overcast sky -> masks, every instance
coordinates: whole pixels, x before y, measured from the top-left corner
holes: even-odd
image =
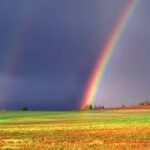
[[[77,108],[80,104],[87,80],[89,77],[99,54],[101,54],[104,44],[119,18],[122,14],[124,8],[129,0],[12,0],[0,0],[0,107],[8,109],[19,109],[26,106],[30,109],[53,109],[61,110]],[[104,78],[102,85],[99,89],[95,103],[107,106],[119,106],[123,104],[135,104],[146,98],[150,98],[150,21],[149,17],[150,13],[150,0],[139,0],[140,2],[134,14],[123,33],[108,67],[106,75]]]

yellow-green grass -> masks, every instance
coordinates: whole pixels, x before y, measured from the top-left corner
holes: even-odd
[[[29,112],[21,111],[4,112],[0,112],[0,149],[8,149],[41,150],[57,149],[64,150],[64,149],[69,150],[93,150],[137,150],[150,150],[150,109],[142,110],[134,110],[112,110],[90,111],[85,111],[77,112],[79,111],[63,112],[35,112],[33,111]]]

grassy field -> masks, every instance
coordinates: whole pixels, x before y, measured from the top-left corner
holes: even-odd
[[[0,112],[0,149],[5,149],[9,150],[13,149],[36,150],[47,150],[51,149],[62,150],[91,150],[139,150],[150,150],[150,109],[146,109],[144,110],[109,110],[77,112],[13,112]]]

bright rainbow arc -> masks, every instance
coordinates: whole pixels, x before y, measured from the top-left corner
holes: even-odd
[[[94,68],[92,72],[91,77],[86,88],[84,93],[83,98],[81,101],[80,109],[84,109],[85,107],[86,106],[90,104],[95,100],[97,92],[99,86],[101,86],[102,81],[106,71],[107,67],[114,52],[117,44],[118,43],[121,36],[131,17],[135,10],[137,6],[138,0],[130,0],[127,5],[124,11],[122,16],[121,16],[112,33],[109,37],[105,45],[104,46],[102,53],[98,59]]]

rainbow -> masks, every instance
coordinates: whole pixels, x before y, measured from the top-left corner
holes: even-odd
[[[113,54],[121,36],[127,25],[137,6],[138,0],[129,0],[129,1],[117,23],[115,27],[109,37],[103,49],[101,54],[98,58],[91,75],[90,80],[89,80],[84,93],[82,100],[81,99],[80,109],[84,109],[85,107],[86,106],[90,104],[95,100],[99,85],[100,86],[101,86],[103,78],[107,69],[107,67]]]

